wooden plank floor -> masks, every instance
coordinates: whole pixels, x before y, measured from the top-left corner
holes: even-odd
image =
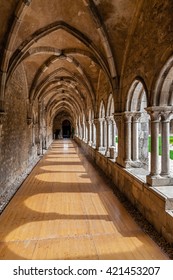
[[[28,177],[6,208],[0,217],[0,259],[134,259],[169,259],[161,250],[138,226],[115,196],[109,186],[104,181],[99,174],[78,148],[74,142],[67,140],[63,140],[55,141],[39,163]]]

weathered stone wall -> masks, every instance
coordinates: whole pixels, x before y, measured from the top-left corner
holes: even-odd
[[[144,80],[148,89],[148,93],[153,95],[152,89],[152,85],[156,80],[161,69],[171,55],[173,48],[173,19],[172,15],[173,7],[173,0],[154,0],[152,1],[148,0],[143,2],[143,4],[139,19],[138,19],[135,30],[131,38],[131,42],[129,48],[126,58],[125,68],[124,68],[122,89],[123,93],[123,100],[125,103],[125,98],[132,82],[136,76],[141,76]]]
[[[26,81],[25,73],[23,67],[19,66],[13,75],[9,82],[8,87],[5,94],[5,103],[6,115],[5,120],[2,127],[0,149],[0,195],[5,191],[7,187],[11,187],[11,184],[26,171],[29,166],[33,164],[34,158],[35,160],[37,153],[34,145],[33,147],[32,130],[32,125],[27,125],[27,97],[28,91]]]
[[[118,188],[128,199],[142,214],[155,228],[158,232],[164,236],[167,241],[173,243],[173,219],[172,208],[168,207],[170,201],[160,194],[156,192],[153,188],[149,187],[146,183],[138,179],[128,171],[104,156],[96,150],[92,148],[78,138],[75,138],[76,143],[85,151],[85,154],[92,158],[92,159],[97,165],[113,183],[111,188]]]

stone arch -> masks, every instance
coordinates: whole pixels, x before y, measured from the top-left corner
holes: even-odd
[[[148,148],[149,126],[149,118],[145,110],[147,106],[148,101],[147,100],[147,92],[145,84],[141,78],[136,78],[132,83],[128,92],[127,99],[125,117],[126,121],[126,125],[131,126],[131,130],[132,132],[129,140],[129,153],[130,157],[131,165],[135,167],[141,166],[148,170],[148,164],[149,160],[148,153]]]
[[[117,134],[117,129],[116,124],[114,118],[115,109],[114,108],[114,101],[113,96],[114,95],[110,94],[108,100],[106,113],[106,117],[107,135],[107,139],[106,156],[107,156],[113,159],[115,159],[115,155],[116,157],[118,147],[117,146],[117,139],[118,141]]]
[[[104,152],[105,154],[106,148],[107,133],[106,128],[107,130],[106,121],[106,113],[105,106],[103,100],[101,100],[99,110],[99,120],[100,134],[99,132],[100,136],[99,138],[100,142],[99,147],[99,151]]]
[[[112,116],[114,112],[114,101],[113,96],[114,95],[110,94],[108,100],[106,114],[108,116]]]
[[[172,161],[170,159],[170,133],[173,133],[173,120],[172,122],[173,114],[173,56],[171,56],[162,68],[155,84],[154,89],[154,96],[152,102],[152,106],[147,108],[147,112],[149,113],[151,120],[151,166],[150,173],[147,179],[147,182],[152,185],[157,185],[155,184],[164,185],[173,185],[173,173],[171,172],[171,168],[173,165]],[[159,180],[155,179],[159,176]]]
[[[5,98],[5,90],[7,75],[9,64],[12,53],[13,46],[15,42],[16,36],[22,22],[22,20],[27,10],[27,9],[31,3],[31,0],[27,0],[25,1],[20,1],[18,5],[14,14],[14,17],[12,22],[10,31],[7,38],[6,44],[3,51],[3,59],[1,65],[1,72],[2,72],[0,76],[0,111],[4,112],[5,110],[4,106],[6,105],[4,104]]]
[[[156,82],[154,86],[154,93],[152,103],[153,106],[172,106],[173,104],[173,62],[173,56],[171,56],[164,65],[161,70],[158,77]]]
[[[105,118],[105,106],[103,100],[102,100],[100,104],[99,111],[99,118]]]

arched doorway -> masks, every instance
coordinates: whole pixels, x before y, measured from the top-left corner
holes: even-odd
[[[62,134],[63,138],[70,138],[71,134],[71,124],[69,120],[64,120],[62,123]]]

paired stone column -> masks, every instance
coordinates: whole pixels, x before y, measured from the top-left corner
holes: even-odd
[[[91,120],[91,128],[92,132],[91,137],[91,144],[94,149],[96,146],[96,129],[95,125],[96,121],[95,120]]]
[[[151,156],[150,167],[151,165],[150,175],[148,176],[154,177],[158,177],[159,173],[159,144],[158,140],[159,136],[159,125],[160,119],[159,121],[160,115],[158,111],[152,111],[150,112],[151,124]]]
[[[101,128],[99,119],[94,119],[93,123],[93,144],[97,150],[99,150],[100,144],[100,128]],[[94,126],[95,124],[95,128],[94,130]],[[94,139],[95,136],[96,139]]]
[[[107,142],[105,154],[107,157],[110,157],[110,148],[111,134],[111,130],[110,132],[111,128],[111,122],[110,117],[107,117],[106,119],[107,127],[106,125],[107,129],[107,133],[106,134],[107,138]]]
[[[103,151],[107,152],[106,151],[107,147],[107,123],[105,119],[103,121]]]
[[[124,126],[123,117],[123,113],[115,113],[114,116],[114,118],[118,132],[118,149],[117,154],[116,161],[119,165],[124,166],[124,137],[125,139],[124,134]]]
[[[139,133],[138,128],[139,124],[139,120],[141,116],[141,113],[137,113],[139,112],[133,114],[132,123],[132,135],[133,133],[132,138],[132,160],[135,162],[139,161]]]
[[[89,135],[90,131],[89,130],[89,122],[90,121],[86,120],[85,127],[85,141],[88,145],[89,141]]]
[[[83,121],[82,126],[82,141],[86,142],[85,141],[85,123]]]
[[[147,183],[150,185],[164,186],[173,184],[173,178],[170,178],[170,165],[169,144],[170,120],[170,116],[172,113],[172,106],[167,106],[163,107],[159,106],[154,106],[156,107],[151,107],[146,109],[146,110],[149,114],[151,119],[151,168],[150,173],[147,177]],[[160,171],[159,160],[159,141],[158,143],[159,135],[159,126],[161,122],[161,132],[162,146],[161,165],[161,169]]]
[[[116,148],[116,138],[115,140],[116,135],[115,131],[116,129],[116,125],[114,121],[114,120],[111,121],[112,125],[112,140],[111,138],[112,142],[111,140],[111,146]]]
[[[90,121],[86,122],[88,123],[88,137],[87,141],[88,145],[90,145],[91,147],[92,143],[92,122]]]
[[[104,126],[103,119],[99,119],[100,125],[100,129],[99,133],[100,131],[99,136],[99,140],[100,138],[99,145],[99,146],[100,151],[103,147],[103,136],[104,128],[103,124]]]
[[[169,147],[170,129],[170,114],[171,112],[167,111],[169,112],[162,112],[161,115],[162,134],[162,153],[161,170],[161,176],[165,177],[169,177],[170,175],[170,156]]]
[[[125,155],[124,162],[125,160],[125,165],[127,168],[130,164],[131,160],[131,129],[132,117],[132,113],[128,112],[124,112],[124,130],[125,146]]]

